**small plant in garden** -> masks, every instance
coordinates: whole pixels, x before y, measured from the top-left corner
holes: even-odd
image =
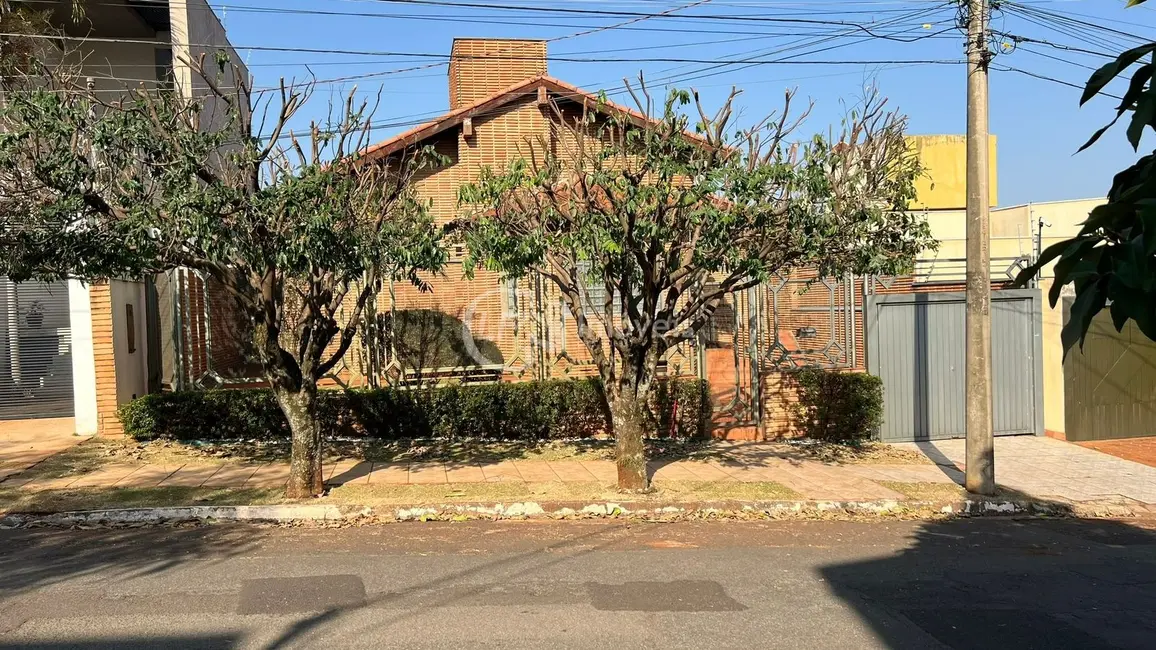
[[[503,440],[523,441],[588,439],[603,434],[608,428],[603,391],[598,379],[587,379],[440,387],[418,392],[394,388],[344,391],[319,391],[318,421],[320,429],[332,434],[388,440],[422,439]],[[153,393],[123,405],[117,412],[127,435],[135,439],[278,441],[292,435],[273,391],[262,389],[232,389]],[[663,380],[653,395],[652,411],[661,418],[652,426],[671,432],[676,439],[699,437],[707,433],[712,409],[706,382],[699,380]],[[675,421],[670,421],[671,407],[676,400],[680,406]]]
[[[789,118],[790,92],[781,111],[746,129],[732,129],[736,90],[713,116],[698,101],[697,94],[675,89],[657,104],[644,87],[630,90],[643,117],[605,105],[576,111],[572,105],[552,104],[553,139],[527,142],[525,157],[500,170],[484,170],[477,182],[460,188],[460,201],[468,212],[461,229],[469,252],[467,267],[481,266],[515,278],[538,273],[556,287],[600,373],[617,444],[618,483],[623,490],[648,488],[643,439],[652,421],[646,410],[661,360],[674,347],[694,340],[729,294],[795,268],[813,268],[823,275],[854,273],[895,274],[909,270],[917,253],[934,244],[924,221],[907,210],[920,164],[904,138],[905,118],[884,108],[884,101],[872,92],[859,110],[851,113],[836,139],[818,136],[800,145],[792,136],[803,118]],[[694,123],[683,111],[689,104],[698,116]]]
[[[871,439],[878,431],[883,419],[883,384],[880,378],[864,373],[830,371],[812,367],[797,370],[793,375],[799,390],[799,401],[796,407],[796,427],[809,438],[820,441],[857,443]]]

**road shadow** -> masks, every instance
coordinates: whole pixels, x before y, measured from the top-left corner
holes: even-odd
[[[31,650],[165,650],[176,648],[184,650],[221,650],[238,647],[243,640],[240,635],[224,633],[218,634],[196,635],[174,633],[170,635],[109,637],[104,639],[8,643],[0,640],[0,650],[14,649]]]
[[[175,527],[163,526],[66,531],[50,528],[0,529],[0,578],[0,601],[54,584],[92,577],[105,581],[115,581],[160,574],[191,562],[220,562],[247,552],[259,544],[265,533],[257,526],[188,526]]]
[[[1156,522],[1080,519],[1008,520],[1000,517],[929,522],[919,529],[906,549],[892,556],[825,566],[819,571],[834,593],[871,625],[881,642],[890,648],[945,647],[961,650],[997,648],[1151,648],[1156,637],[1156,588]]]
[[[955,462],[948,457],[937,447],[931,442],[925,440],[914,443],[921,453],[935,464],[938,469],[958,484],[962,485],[964,482],[964,473]]]
[[[425,595],[425,607],[446,607],[484,594],[494,587],[494,583],[469,584],[472,579],[491,572],[501,572],[503,583],[512,583],[517,579],[597,552],[613,544],[616,536],[597,528],[588,533],[571,536],[551,544],[502,557],[425,581],[417,585],[393,591],[369,594],[358,602],[324,608],[294,623],[267,646],[271,650],[299,645],[312,646],[321,645],[327,629],[336,625],[344,615],[368,608],[375,608]],[[415,616],[415,611],[410,610],[382,615],[374,624],[383,628]],[[465,585],[458,589],[442,590],[456,585]]]

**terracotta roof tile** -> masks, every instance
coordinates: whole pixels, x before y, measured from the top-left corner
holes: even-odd
[[[387,156],[400,150],[409,147],[460,124],[467,118],[483,115],[537,91],[538,87],[544,87],[550,92],[562,98],[600,108],[603,112],[621,115],[638,124],[655,121],[641,113],[610,100],[600,101],[597,95],[550,76],[542,75],[529,78],[496,92],[473,103],[450,111],[437,118],[396,135],[366,149],[363,155],[373,158]],[[688,133],[689,137],[706,142],[699,135]]]

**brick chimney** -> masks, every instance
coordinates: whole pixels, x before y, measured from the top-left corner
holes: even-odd
[[[547,73],[546,42],[541,40],[470,38],[456,38],[453,43],[449,68],[449,96],[451,109],[462,107],[526,79]]]

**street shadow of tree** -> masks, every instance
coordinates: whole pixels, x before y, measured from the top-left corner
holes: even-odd
[[[999,648],[1089,648],[1150,647],[1156,636],[1156,620],[1150,615],[1156,604],[1156,533],[1149,523],[1093,519],[1015,520],[988,518],[928,522],[917,531],[906,550],[891,556],[827,566],[819,571],[834,593],[869,623],[886,647],[947,647],[961,650]]]
[[[49,528],[27,528],[0,530],[0,546],[4,551],[0,556],[0,600],[62,582],[97,577],[102,581],[118,581],[163,573],[193,562],[219,562],[251,550],[264,538],[263,529],[253,526],[187,526],[126,527],[121,529],[77,530],[63,531]]]
[[[494,572],[501,573],[502,582],[509,582],[595,553],[613,545],[617,535],[598,526],[589,532],[570,536],[556,542],[530,548],[426,581],[412,587],[368,595],[364,601],[355,605],[330,607],[302,619],[288,627],[283,634],[269,644],[270,650],[300,645],[311,646],[324,644],[326,629],[336,625],[341,617],[354,611],[379,607],[424,595],[430,598],[425,607],[449,607],[460,601],[479,596],[493,588],[493,583],[481,583],[444,593],[440,591],[444,587],[469,582],[479,576]],[[376,620],[375,626],[383,629],[417,615],[417,610],[404,610]]]
[[[26,650],[165,650],[179,647],[183,650],[217,650],[237,647],[243,640],[241,634],[229,633],[222,633],[198,635],[192,634],[173,633],[164,635],[111,637],[95,640],[79,640],[9,643],[0,641],[0,650],[15,648]]]

